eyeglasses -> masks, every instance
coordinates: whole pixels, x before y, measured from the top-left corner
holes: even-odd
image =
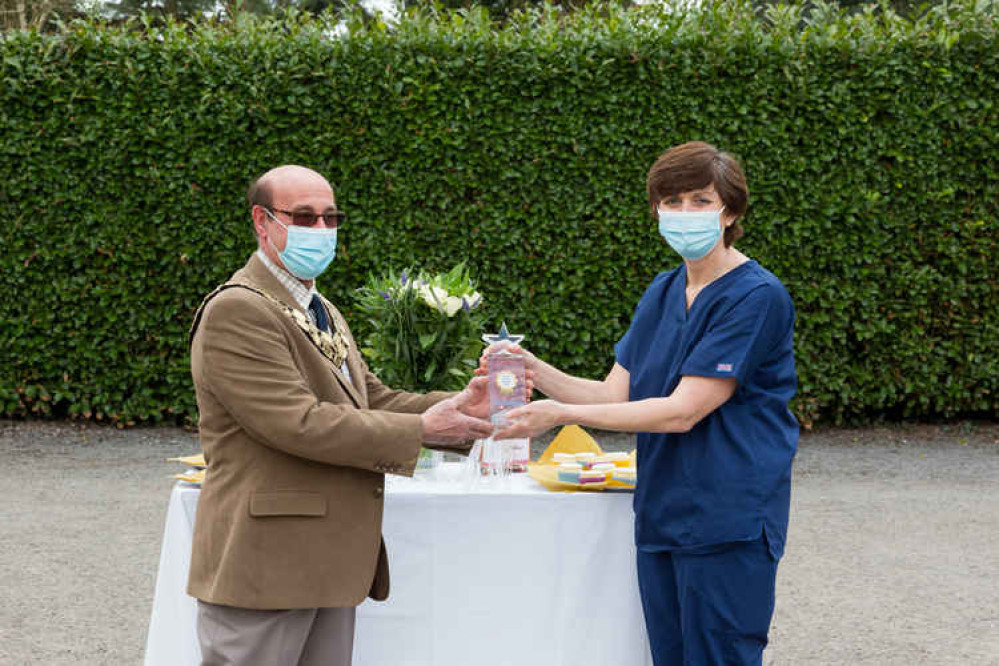
[[[294,226],[311,227],[315,225],[317,218],[322,218],[324,226],[328,228],[336,228],[343,224],[346,218],[346,214],[341,211],[326,212],[318,215],[310,211],[293,211],[277,209],[273,211],[289,215]],[[266,211],[273,216],[270,210],[265,208]]]

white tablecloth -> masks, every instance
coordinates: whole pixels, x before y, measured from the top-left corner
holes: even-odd
[[[472,486],[454,478],[444,481],[388,477],[383,528],[391,564],[391,597],[385,602],[367,601],[358,608],[354,654],[354,666],[607,666],[651,666],[636,580],[630,493],[551,493],[523,474],[508,480]],[[199,489],[178,482],[170,498],[145,658],[146,666],[195,666],[200,659],[196,635],[196,603],[185,592]],[[456,476],[456,467],[447,466],[442,475]]]

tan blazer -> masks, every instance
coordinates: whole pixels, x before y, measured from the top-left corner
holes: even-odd
[[[421,421],[418,414],[450,394],[417,395],[388,389],[367,368],[340,313],[327,303],[332,318],[349,340],[347,363],[353,384],[317,349],[302,330],[276,304],[246,288],[228,288],[204,303],[192,340],[191,365],[200,416],[200,439],[208,466],[197,510],[188,594],[206,602],[252,609],[278,609],[356,606],[368,596],[381,600],[388,596],[389,578],[387,555],[381,533],[385,472],[412,476],[420,448]],[[255,255],[231,280],[251,284],[298,310],[295,300]]]

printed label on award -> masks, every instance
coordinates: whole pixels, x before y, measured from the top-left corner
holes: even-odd
[[[518,384],[517,376],[512,371],[505,370],[497,373],[495,381],[501,395],[507,397],[513,396]]]

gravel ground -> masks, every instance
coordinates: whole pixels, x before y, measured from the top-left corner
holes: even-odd
[[[915,664],[999,666],[999,423],[955,426],[905,426],[851,430],[833,429],[804,434],[796,464],[788,549],[778,575],[778,602],[765,663],[787,665],[861,664],[911,666]],[[163,459],[199,450],[195,434],[168,428],[119,430],[91,425],[0,421],[0,451],[7,462],[0,471],[0,664],[141,664],[172,474],[178,468]],[[626,450],[633,446],[628,436],[597,434],[605,449]]]

